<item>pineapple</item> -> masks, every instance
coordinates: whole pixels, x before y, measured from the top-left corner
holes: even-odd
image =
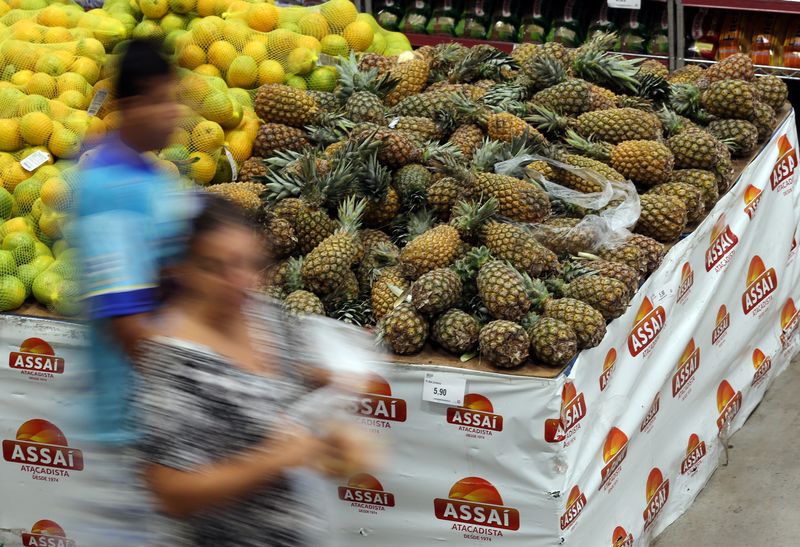
[[[605,320],[609,321],[618,317],[626,311],[631,297],[629,290],[625,283],[617,279],[600,275],[586,275],[577,278],[570,283],[566,283],[559,279],[552,279],[548,282],[564,297],[576,299],[584,302],[600,312]]]
[[[330,292],[324,296],[323,303],[326,309],[333,311],[338,311],[353,305],[359,302],[360,286],[358,279],[353,271],[347,269]]]
[[[361,294],[366,295],[370,294],[373,283],[377,278],[381,271],[389,267],[396,266],[399,255],[399,248],[389,240],[387,236],[381,232],[370,230],[362,230],[359,234],[360,243],[364,251],[363,257],[358,264],[357,271],[357,275]],[[379,236],[371,237],[372,232],[379,234],[383,234],[387,240],[377,237]]]
[[[534,235],[539,243],[557,254],[575,254],[593,249],[600,235],[594,224],[574,218],[551,218],[535,227]]]
[[[383,124],[386,113],[384,104],[379,97],[372,93],[367,91],[359,91],[352,94],[345,103],[344,110],[349,119],[356,122],[370,122],[379,124]]]
[[[295,127],[277,123],[264,123],[259,128],[253,147],[254,154],[265,158],[271,156],[276,151],[293,150],[298,151],[310,146],[310,141],[307,139],[304,131]]]
[[[538,222],[548,217],[550,213],[550,205],[548,195],[536,185],[510,176],[479,172],[472,178],[473,184],[468,186],[470,194],[474,197],[495,198],[498,203],[498,213],[514,221],[521,222]]]
[[[307,206],[304,201],[298,198],[285,198],[275,204],[270,210],[275,216],[286,219],[294,226],[299,212]]]
[[[669,75],[668,80],[670,84],[693,84],[695,83],[705,76],[706,69],[699,65],[687,65],[676,70]]]
[[[262,157],[254,156],[244,161],[239,169],[237,180],[239,182],[258,182],[261,178],[266,176],[269,171]]]
[[[679,239],[687,226],[687,211],[684,202],[673,196],[667,196],[647,194],[640,196],[641,212],[640,217],[636,225],[636,231],[641,234],[665,243],[673,242]]]
[[[604,245],[598,251],[598,257],[602,260],[625,265],[641,274],[646,274],[648,266],[648,258],[643,250],[639,247],[628,242],[618,245]]]
[[[450,309],[437,318],[432,325],[431,339],[449,352],[456,355],[461,355],[474,349],[478,341],[480,326],[477,320],[469,314],[459,309]]]
[[[354,198],[349,198],[340,205],[339,215],[340,227],[334,234],[328,237],[309,253],[304,261],[302,269],[302,275],[304,283],[309,289],[318,294],[327,295],[337,288],[345,275],[353,265],[357,257],[356,233],[359,227],[362,214],[366,204],[364,200],[356,202]]]
[[[433,181],[433,175],[424,165],[412,163],[403,166],[394,173],[393,182],[393,186],[399,195],[403,203],[410,205],[424,202],[427,196],[427,192]]]
[[[382,319],[381,326],[382,336],[395,354],[405,355],[417,353],[424,347],[429,331],[429,325],[427,321],[411,304],[403,303],[394,308]]]
[[[401,208],[400,196],[391,185],[391,175],[388,169],[379,163],[377,152],[373,152],[363,163],[363,169],[359,176],[360,193],[369,200],[364,215],[364,225],[372,227],[384,227],[394,220]]]
[[[250,216],[254,217],[258,215],[262,206],[261,200],[258,193],[253,192],[247,183],[222,183],[207,187],[206,191],[217,194],[235,204]]]
[[[603,87],[591,84],[591,107],[589,110],[606,110],[618,107],[617,106],[617,96],[614,92]]]
[[[349,59],[342,59],[338,66],[338,87],[336,93],[338,99],[344,103],[344,109],[348,118],[355,122],[370,122],[382,124],[387,113],[382,99],[396,87],[398,81],[387,74],[380,76],[377,68],[361,71],[354,53],[351,52]]]
[[[788,97],[788,89],[786,83],[779,77],[772,75],[764,75],[755,79],[755,87],[758,92],[760,101],[770,106],[773,110],[778,111],[782,109]]]
[[[544,161],[537,161],[530,164],[528,168],[538,172],[547,179],[574,190],[585,193],[598,193],[604,191],[605,185],[601,182],[602,178],[617,182],[623,182],[627,179],[616,170],[601,161],[576,154],[558,154],[553,158],[578,169],[570,170],[556,166]],[[590,174],[584,174],[581,169],[588,169],[602,176],[599,180]]]
[[[488,221],[482,229],[480,235],[482,243],[488,248],[493,256],[500,260],[506,260],[517,269],[533,277],[537,277],[543,274],[554,272],[558,269],[558,258],[554,253],[539,243],[533,235],[523,227],[514,224]]]
[[[421,313],[428,315],[435,315],[443,312],[454,306],[460,300],[462,289],[462,282],[458,275],[452,270],[448,268],[439,268],[426,273],[419,277],[413,284],[411,294],[413,306]]]
[[[695,187],[700,191],[703,197],[704,206],[706,210],[711,210],[718,200],[719,196],[715,174],[710,171],[699,169],[682,169],[673,171],[669,182],[685,183]]]
[[[305,290],[296,290],[289,294],[283,301],[283,310],[291,316],[313,315],[311,314],[321,315],[325,315],[325,309],[321,300],[314,294]]]
[[[664,245],[654,239],[638,234],[633,234],[627,241],[627,243],[639,247],[642,252],[646,260],[646,269],[645,273],[651,273],[656,270],[661,263],[665,252]]]
[[[516,323],[505,320],[496,320],[489,323],[480,330],[479,337],[479,345],[481,358],[498,368],[507,369],[514,368],[524,363],[528,357],[530,341],[527,333],[523,327]]]
[[[419,93],[423,90],[427,83],[430,67],[428,61],[416,58],[405,62],[399,63],[390,69],[389,74],[398,81],[397,85],[386,97],[385,101],[388,106],[393,106],[397,104],[405,98]]]
[[[358,239],[365,255],[380,245],[385,249],[387,247],[396,249],[389,235],[379,230],[371,229],[361,229],[358,234]]]
[[[751,83],[740,80],[723,80],[712,83],[703,93],[701,99],[702,106],[712,115],[722,118],[742,119],[746,120],[754,116],[756,97],[756,90]]]
[[[386,57],[386,56],[374,53],[366,53],[360,56],[358,68],[362,71],[367,71],[371,69],[376,69],[380,75],[381,74],[388,72],[397,64],[397,57]]]
[[[730,147],[733,157],[746,157],[753,153],[756,149],[759,138],[759,132],[757,127],[750,122],[745,120],[726,119],[724,120],[715,120],[710,123],[707,130],[718,139],[725,142]]]
[[[410,285],[404,274],[404,268],[400,266],[389,266],[378,271],[372,284],[370,297],[372,306],[373,314],[376,320],[380,320],[392,310],[400,295],[409,289]]]
[[[675,167],[679,169],[711,169],[719,162],[718,142],[711,133],[698,129],[690,129],[681,132],[669,138],[667,144],[675,157]]]
[[[451,226],[442,224],[426,231],[413,239],[401,250],[400,262],[407,265],[411,276],[415,279],[432,270],[450,266],[457,257],[462,245],[462,241],[457,229]]]
[[[754,114],[750,120],[756,127],[758,131],[758,138],[759,142],[763,142],[770,138],[777,124],[777,117],[775,111],[768,105],[762,102],[756,102],[755,107]]]
[[[396,119],[396,123],[392,120],[393,129],[404,132],[417,138],[418,142],[424,143],[433,140],[439,140],[442,136],[441,128],[431,118],[421,117],[404,116]]]
[[[639,184],[648,185],[660,184],[668,181],[674,165],[674,156],[668,147],[656,141],[648,140],[633,140],[622,142],[613,148],[610,157],[610,166],[624,176]]]
[[[331,92],[311,90],[307,92],[314,100],[321,113],[329,112],[333,112],[339,109],[341,105],[340,101],[335,94]]]
[[[709,67],[705,72],[704,77],[711,83],[723,80],[742,80],[751,81],[754,77],[754,67],[750,54],[738,53],[722,60],[718,63]]]
[[[636,75],[640,77],[647,74],[653,75],[665,79],[669,78],[669,70],[664,64],[654,59],[647,59],[639,65],[639,73]]]
[[[378,157],[381,163],[391,168],[398,168],[417,160],[420,152],[418,147],[413,140],[403,132],[384,128],[379,128],[375,129],[365,129],[359,132],[354,129],[354,139],[359,140],[372,136],[375,141],[379,143],[378,153]]]
[[[494,318],[515,321],[519,320],[529,311],[531,304],[527,286],[530,282],[513,267],[504,261],[491,261],[484,265],[480,270],[477,277],[477,283],[478,293],[483,303]]]
[[[564,272],[564,280],[570,282],[582,276],[591,275],[597,275],[615,279],[625,284],[628,290],[630,295],[634,295],[638,289],[640,278],[640,271],[631,267],[624,263],[605,260],[599,258],[585,259],[576,259],[566,265]]]
[[[473,124],[465,124],[457,128],[450,137],[449,141],[459,149],[466,160],[470,160],[475,152],[479,149],[483,141],[484,134],[480,126]]]
[[[264,232],[267,245],[271,256],[279,258],[288,256],[292,254],[296,251],[298,242],[292,222],[284,218],[278,217],[273,217],[266,222]]]
[[[705,211],[705,204],[703,194],[701,190],[689,184],[676,182],[670,182],[653,187],[647,194],[672,196],[676,197],[682,201],[686,207],[687,213],[687,220],[690,224],[695,223],[703,218]]]
[[[454,112],[454,92],[441,89],[437,89],[406,97],[392,108],[390,112],[395,116],[420,117],[431,119],[435,118],[439,112]]]
[[[524,321],[530,341],[530,350],[531,356],[546,365],[561,367],[565,366],[577,355],[577,336],[571,327],[565,323],[556,319],[538,316],[532,313]]]
[[[578,117],[576,123],[577,132],[585,136],[591,136],[599,140],[615,144],[629,140],[654,140],[659,137],[662,129],[660,120],[653,114],[630,108],[617,108],[605,110],[586,112]]]
[[[438,218],[443,221],[449,219],[452,208],[461,196],[463,189],[460,183],[454,177],[444,177],[431,184],[427,191],[427,202],[429,210]]]
[[[296,127],[303,127],[313,122],[319,111],[314,99],[305,91],[282,84],[265,84],[259,88],[254,99],[254,106],[256,114],[265,122],[278,123]]]
[[[510,142],[513,138],[518,137],[526,133],[532,134],[544,141],[544,138],[537,130],[528,125],[525,121],[518,117],[507,112],[500,112],[498,113],[490,113],[480,120],[485,127],[488,135],[490,139],[506,142]]]
[[[580,79],[570,79],[538,92],[532,97],[531,102],[542,106],[546,108],[567,116],[577,116],[588,111],[592,110],[593,100],[592,85],[585,81]]]
[[[601,313],[583,301],[570,298],[553,299],[546,296],[539,305],[542,312],[542,316],[558,320],[570,326],[575,333],[579,350],[597,346],[602,340],[606,331],[606,323]]]

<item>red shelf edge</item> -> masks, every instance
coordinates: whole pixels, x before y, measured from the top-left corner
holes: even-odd
[[[800,14],[800,2],[787,1],[783,0],[722,0],[683,0],[682,5],[685,7],[695,7],[734,10],[759,11],[793,14]]]
[[[511,53],[515,43],[511,42],[495,41],[479,39],[465,38],[461,38],[452,36],[432,35],[412,33],[407,33],[406,36],[413,47],[434,46],[444,43],[459,43],[465,46],[470,47],[482,44],[487,44],[507,53]]]

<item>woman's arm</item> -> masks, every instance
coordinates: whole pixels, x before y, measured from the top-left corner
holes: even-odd
[[[159,501],[163,511],[173,516],[180,517],[223,505],[244,497],[279,477],[288,469],[311,464],[323,455],[325,444],[307,433],[301,433],[268,442],[259,447],[192,471],[183,471],[162,465],[152,464],[145,469],[145,479],[150,489]]]

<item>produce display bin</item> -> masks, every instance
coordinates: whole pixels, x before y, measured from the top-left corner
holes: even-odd
[[[794,111],[789,111],[761,151],[742,166],[737,182],[692,234],[672,247],[658,270],[643,284],[625,314],[611,323],[602,344],[584,352],[564,371],[527,367],[501,375],[476,360],[465,363],[428,353],[376,365],[369,392],[358,397],[353,410],[366,428],[387,442],[386,456],[380,469],[327,484],[322,493],[332,518],[330,538],[335,544],[379,546],[500,543],[510,545],[645,545],[686,510],[722,460],[728,437],[741,426],[798,350],[800,266],[797,247],[800,201],[797,185],[798,143]],[[3,449],[0,477],[8,503],[0,505],[0,541],[9,547],[24,544],[48,520],[69,539],[72,525],[62,499],[86,497],[84,476],[93,459],[71,429],[71,413],[88,387],[81,350],[86,342],[80,325],[47,317],[5,315],[1,316],[0,431]],[[433,385],[450,390],[447,397],[462,404],[433,403],[427,388]],[[47,443],[29,439],[37,430],[55,434]]]

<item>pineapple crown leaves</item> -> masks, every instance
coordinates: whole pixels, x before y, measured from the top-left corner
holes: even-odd
[[[614,146],[601,141],[597,141],[590,137],[586,138],[580,135],[576,132],[572,130],[568,130],[564,140],[569,147],[587,156],[603,161],[607,161],[610,157],[611,152]]]
[[[384,97],[396,87],[399,81],[388,73],[381,75],[376,67],[365,71],[360,70],[355,54],[351,52],[349,58],[340,60],[338,67],[339,85],[336,91],[337,98],[344,103],[355,92],[366,91],[372,93],[380,98]]]
[[[409,215],[406,225],[406,231],[403,239],[408,242],[412,241],[415,238],[433,227],[434,218],[431,212],[424,208],[420,208]]]
[[[552,298],[552,295],[548,289],[544,281],[540,279],[532,279],[529,286],[527,288],[535,309],[541,310],[546,301]]]
[[[547,54],[535,55],[528,61],[524,64],[522,73],[530,79],[526,80],[520,77],[523,84],[530,82],[529,85],[533,86],[537,89],[542,89],[556,85],[564,81],[568,78],[568,72],[567,68],[559,59]]]
[[[287,260],[287,268],[284,288],[287,293],[305,289],[305,286],[302,277],[301,272],[304,260],[303,257],[292,257]]]
[[[482,79],[497,79],[501,77],[504,70],[516,70],[520,67],[513,58],[501,51],[491,46],[485,45],[478,45],[469,49],[468,53],[455,64],[449,78],[451,82],[471,82]]]
[[[496,214],[499,205],[497,200],[493,196],[484,202],[470,201],[463,200],[456,203],[452,210],[452,217],[450,221],[450,225],[456,228],[462,236],[472,236],[491,218]]]
[[[372,313],[371,305],[368,299],[359,299],[350,301],[332,303],[328,316],[334,319],[360,327],[371,325],[375,322]]]
[[[533,159],[531,155],[540,149],[539,145],[531,140],[526,130],[522,135],[512,138],[511,142],[493,141],[487,138],[473,156],[473,166],[482,171],[489,172],[497,172],[498,164],[502,163],[503,173],[510,176],[522,177],[523,167]]]
[[[422,148],[420,162],[426,165],[430,163],[439,164],[446,160],[451,161],[464,162],[462,150],[452,143],[441,143],[434,141],[428,141]]]
[[[615,48],[615,47],[619,41],[619,35],[615,32],[609,32],[597,30],[591,34],[579,49],[579,53],[584,51],[601,52],[608,52]]]
[[[474,152],[472,166],[481,171],[488,172],[492,171],[495,163],[502,160],[506,143],[485,137],[480,147]]]
[[[527,332],[541,319],[540,315],[534,312],[529,312],[524,316],[520,319],[519,323]]]
[[[710,115],[701,107],[701,91],[696,85],[687,83],[670,84],[669,107],[677,113],[700,123],[706,124],[710,119]]]
[[[361,219],[368,203],[366,199],[359,199],[354,196],[350,196],[340,203],[338,209],[338,221],[340,226],[337,232],[346,234],[353,235],[359,230],[361,223]]]
[[[680,132],[685,126],[685,121],[679,114],[665,106],[655,112],[664,127],[668,135],[673,135]]]
[[[662,104],[669,101],[671,92],[671,87],[667,80],[661,76],[653,74],[647,73],[638,75],[638,88],[636,92],[637,96],[648,100],[658,104]]]
[[[499,107],[511,101],[523,101],[530,97],[529,90],[524,86],[514,83],[501,83],[493,86],[480,98],[481,102],[486,105],[492,107]]]
[[[636,78],[639,68],[640,59],[626,59],[618,54],[612,54],[590,48],[578,52],[573,63],[573,67],[576,75],[586,80],[602,86],[612,86],[636,93],[640,82]]]
[[[472,248],[462,257],[457,260],[451,267],[461,279],[465,286],[471,285],[475,280],[480,269],[488,263],[494,260],[489,249],[484,246]]]
[[[534,103],[530,103],[527,110],[534,110],[536,114],[530,114],[524,118],[526,122],[530,123],[539,130],[552,135],[558,135],[562,133],[575,122],[574,120],[542,105]]]
[[[324,147],[344,139],[353,128],[355,124],[340,113],[334,112],[323,112],[318,115],[315,125],[306,126],[306,130],[311,141]]]
[[[373,201],[379,201],[385,198],[391,182],[391,171],[379,161],[377,151],[373,150],[359,166],[358,180],[359,194]]]

